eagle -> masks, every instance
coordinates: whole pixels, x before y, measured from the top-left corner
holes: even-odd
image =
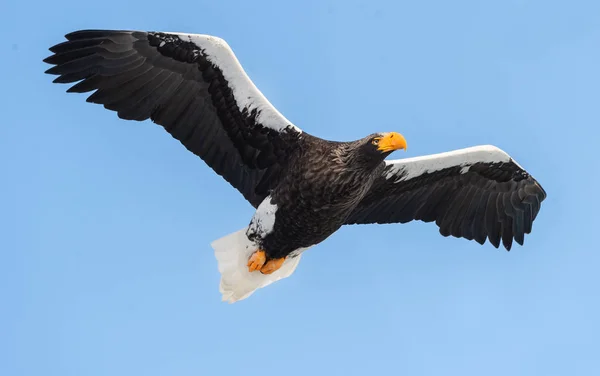
[[[304,251],[322,242],[344,225],[406,223],[412,221],[435,222],[441,235],[474,240],[482,245],[487,241],[497,249],[501,244],[509,252],[514,241],[522,246],[547,194],[536,180],[508,154],[495,146],[483,145],[420,157],[390,160],[385,159],[394,151],[407,149],[407,140],[395,131],[374,133],[353,141],[325,140],[302,130],[283,116],[258,89],[247,75],[230,47],[223,39],[209,35],[137,30],[79,30],[67,34],[62,42],[48,48],[53,53],[43,61],[52,65],[45,73],[58,76],[52,82],[72,85],[66,92],[81,93],[93,92],[86,100],[115,112],[121,119],[139,121],[150,120],[159,125],[243,195],[255,210],[246,227],[211,242],[220,275],[221,300],[231,303],[247,298],[257,290],[294,273]]]

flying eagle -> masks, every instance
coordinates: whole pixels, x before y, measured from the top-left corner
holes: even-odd
[[[394,151],[408,147],[405,138],[397,132],[374,133],[352,142],[330,141],[308,134],[290,122],[266,99],[249,78],[226,42],[214,36],[182,33],[115,30],[84,30],[66,34],[66,41],[49,48],[53,54],[43,61],[53,65],[46,73],[57,75],[55,83],[76,83],[66,91],[78,93],[94,91],[87,99],[117,113],[120,119],[143,121],[149,119],[162,127],[241,193],[256,210],[247,227],[212,242],[221,276],[220,291],[224,301],[234,302],[246,298],[258,289],[293,274],[303,251],[323,241],[345,224],[404,223],[414,220],[435,222],[443,236],[462,237],[483,244],[488,240],[497,249],[501,243],[509,251],[514,241],[522,246],[525,234],[529,234],[546,193],[534,178],[506,153],[495,146],[479,146],[415,158],[385,160]]]

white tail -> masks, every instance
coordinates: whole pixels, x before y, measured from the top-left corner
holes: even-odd
[[[257,290],[281,279],[290,276],[296,268],[301,258],[300,254],[293,258],[287,258],[281,268],[271,274],[266,275],[259,272],[260,271],[249,272],[247,266],[248,260],[252,253],[257,250],[257,246],[246,237],[246,228],[238,231],[223,237],[211,243],[218,263],[218,269],[221,274],[220,289],[222,296],[222,300],[231,303],[247,298]]]

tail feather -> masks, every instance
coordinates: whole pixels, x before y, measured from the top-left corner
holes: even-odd
[[[257,248],[255,244],[248,239],[246,235],[246,228],[223,237],[212,242],[211,245],[214,250],[218,265],[218,269],[221,275],[220,287],[220,291],[222,295],[222,300],[231,303],[244,299],[252,295],[255,291],[281,279],[288,277],[294,272],[300,260],[301,255],[291,258],[287,258],[281,268],[271,274],[266,275],[259,272],[249,272],[247,267],[248,259]]]

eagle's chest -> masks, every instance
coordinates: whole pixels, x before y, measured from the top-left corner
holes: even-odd
[[[281,184],[271,193],[273,197],[280,207],[301,222],[303,218],[317,222],[324,216],[334,222],[344,220],[344,215],[353,209],[369,190],[373,181],[371,172],[351,170],[345,166],[333,164],[318,160],[312,163],[301,164],[289,169]]]
[[[280,252],[284,254],[299,248],[311,246],[321,242],[341,227],[354,208],[370,188],[372,183],[371,173],[360,173],[334,168],[323,168],[323,163],[315,166],[307,165],[291,168],[279,185],[259,206],[250,224],[248,233],[272,252]]]

